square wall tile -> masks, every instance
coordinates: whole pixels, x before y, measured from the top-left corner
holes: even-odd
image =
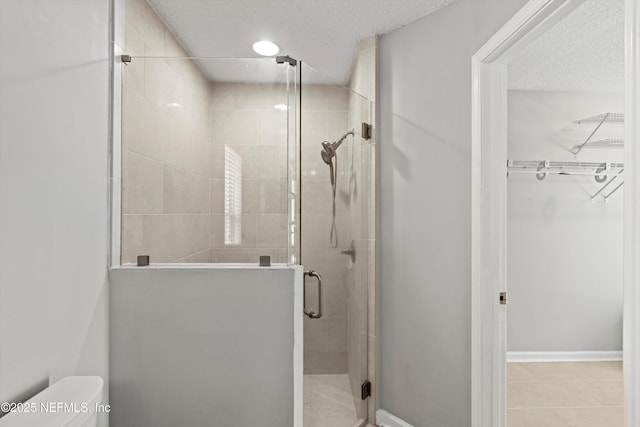
[[[257,214],[256,237],[256,247],[277,248],[287,248],[287,227],[288,223],[286,214]]]
[[[242,182],[242,208],[244,213],[267,214],[287,214],[287,184],[286,180],[278,179],[268,180],[247,180]]]
[[[236,86],[236,109],[241,110],[260,110],[273,111],[276,104],[285,104],[287,100],[286,86],[282,84],[256,83],[238,83]]]
[[[213,82],[211,85],[211,110],[231,110],[235,109],[235,83],[223,83]]]
[[[138,32],[146,43],[153,48],[156,53],[160,56],[164,56],[164,40],[165,26],[153,10],[145,0],[126,0],[126,17],[127,25],[130,26]]]
[[[327,318],[328,328],[328,336],[327,351],[334,352],[347,352],[347,319],[343,317],[337,317],[335,318]]]
[[[122,67],[123,80],[124,86],[142,95],[144,92],[144,67],[145,61],[140,59],[135,59]],[[126,25],[126,48],[125,52],[129,55],[136,57],[137,56],[144,56],[144,40],[140,34],[130,25]],[[117,73],[117,67],[115,71]]]
[[[210,211],[210,196],[209,179],[189,173],[171,166],[164,166],[163,173],[163,188],[164,192],[163,205],[163,213],[170,214],[182,213],[199,214],[208,214]]]
[[[237,145],[244,144],[257,144],[258,136],[258,131],[257,112],[253,111],[225,110],[211,110],[211,140],[213,144]]]
[[[127,150],[134,152],[159,161],[163,161],[166,157],[166,146],[168,139],[163,125],[166,119],[161,111],[147,100],[141,95],[128,87],[124,87],[122,95],[122,147]]]
[[[288,125],[287,121],[288,117],[288,111],[272,110],[274,111],[258,111],[258,143],[268,145],[287,145]]]
[[[125,214],[159,214],[163,212],[163,193],[164,195],[163,165],[156,161],[125,150],[123,154],[122,200],[122,212]]]
[[[347,353],[336,353],[322,352],[320,353],[308,353],[304,354],[304,374],[342,374],[347,373]]]

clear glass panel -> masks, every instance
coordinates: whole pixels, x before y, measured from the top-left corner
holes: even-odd
[[[300,205],[301,189],[300,181],[301,175],[301,165],[300,156],[301,152],[300,123],[301,118],[300,97],[301,90],[300,79],[300,67],[291,70],[288,77],[288,103],[289,107],[288,114],[288,138],[287,161],[288,170],[287,174],[288,182],[288,263],[293,264],[299,264],[301,247],[300,243],[301,239],[300,215],[301,209]]]
[[[122,112],[122,264],[136,262],[137,255],[149,255],[152,262],[176,262],[257,263],[260,255],[270,255],[273,263],[288,262],[291,231],[297,232],[295,225],[296,216],[289,215],[289,209],[297,209],[295,195],[288,197],[298,175],[288,165],[292,139],[290,135],[291,112],[295,109],[295,68],[287,64],[277,64],[274,58],[256,59],[207,59],[136,57],[123,67]]]
[[[323,316],[319,319],[305,318],[305,425],[321,425],[328,422],[337,427],[351,427],[358,419],[367,420],[367,400],[361,400],[361,386],[368,378],[368,312],[369,278],[374,279],[369,261],[374,236],[369,236],[370,206],[373,140],[362,138],[362,122],[371,123],[371,102],[304,63],[301,69],[301,167],[302,206],[301,262],[306,270],[314,270],[322,276],[323,294]],[[315,309],[318,299],[314,279],[307,278],[307,306]],[[344,397],[336,402],[335,395]]]

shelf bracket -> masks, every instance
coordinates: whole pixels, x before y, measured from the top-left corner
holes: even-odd
[[[585,146],[585,145],[589,143],[592,138],[603,124],[606,122],[609,117],[610,113],[606,113],[603,118],[599,123],[592,133],[589,136],[581,145],[575,147],[571,150],[575,156],[577,156]]]

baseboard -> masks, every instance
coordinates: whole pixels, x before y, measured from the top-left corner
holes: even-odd
[[[380,427],[414,427],[397,417],[381,409],[376,412],[376,424]]]
[[[562,352],[507,352],[507,362],[577,362],[600,361],[623,361],[623,351],[564,351]]]

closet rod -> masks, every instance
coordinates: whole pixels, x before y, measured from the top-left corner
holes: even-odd
[[[507,165],[510,168],[518,168],[522,169],[535,168],[540,168],[540,170],[544,170],[556,168],[577,169],[592,169],[597,170],[601,169],[605,170],[616,169],[620,169],[624,168],[624,163],[604,162],[582,162],[560,161],[552,161],[540,160],[526,161],[508,160]]]
[[[598,183],[602,183],[608,180],[608,176],[611,172],[620,170],[624,168],[624,163],[596,162],[557,162],[542,160],[544,161],[522,161],[508,160],[507,164],[508,174],[515,173],[535,174],[537,179],[541,181],[545,179],[547,175],[551,174],[568,175],[580,175],[593,176]]]
[[[526,169],[510,169],[508,172],[511,174],[548,174],[564,175],[579,176],[593,176],[595,177],[606,176],[606,171],[600,172],[570,171],[572,170],[548,170],[544,169],[539,171]]]

